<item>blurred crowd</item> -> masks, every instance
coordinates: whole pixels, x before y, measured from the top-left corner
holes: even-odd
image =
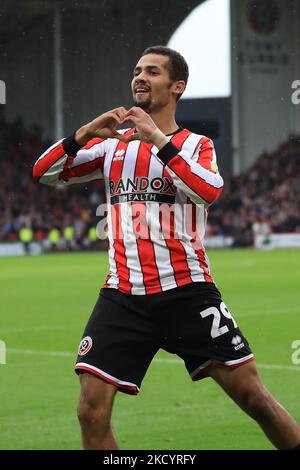
[[[59,248],[79,249],[103,246],[95,234],[95,228],[100,219],[96,215],[96,209],[105,199],[103,183],[90,183],[86,185],[77,185],[71,186],[66,189],[54,189],[35,182],[32,177],[32,167],[39,155],[54,143],[43,140],[41,130],[37,125],[28,131],[24,129],[23,121],[19,118],[9,124],[0,121],[0,241],[15,241],[20,239],[27,241],[45,241],[44,246],[52,249]]]
[[[95,228],[99,220],[95,210],[101,202],[105,202],[104,186],[102,182],[71,186],[66,189],[53,189],[36,183],[32,177],[32,166],[39,155],[54,142],[43,141],[41,130],[37,125],[26,131],[20,118],[9,124],[0,119],[0,241],[45,241],[45,247],[52,249],[63,249],[106,248],[106,242],[99,241],[95,233]],[[208,221],[207,236],[218,235],[232,236],[235,246],[252,246],[254,233],[262,233],[266,235],[271,232],[283,233],[300,232],[300,138],[292,137],[286,142],[282,143],[274,152],[262,154],[251,168],[245,172],[226,181],[225,189],[221,198],[210,210]]]
[[[266,234],[271,233],[300,233],[300,136],[296,137],[292,136],[278,147],[275,151],[262,154],[248,170],[226,181],[225,187],[222,197],[211,209],[207,235],[224,235],[233,236],[235,246],[248,246],[253,244],[253,238],[256,233]]]

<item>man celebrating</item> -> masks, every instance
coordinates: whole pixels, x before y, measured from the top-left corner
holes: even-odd
[[[300,447],[300,428],[283,407],[279,405],[261,383],[249,345],[223,301],[210,273],[209,262],[201,242],[200,230],[204,230],[208,208],[221,194],[224,182],[218,171],[213,143],[209,138],[195,134],[178,126],[175,120],[176,103],[186,88],[188,77],[188,67],[183,57],[177,52],[162,46],[154,46],[145,50],[133,71],[132,89],[135,106],[129,110],[121,107],[103,114],[79,129],[73,135],[55,144],[38,159],[33,170],[34,177],[46,184],[56,186],[101,179],[105,180],[108,206],[109,252],[110,270],[80,342],[75,369],[80,378],[81,390],[78,412],[85,449],[118,449],[111,422],[113,401],[117,391],[137,395],[146,371],[157,351],[161,348],[182,358],[193,381],[211,376],[237,404],[258,423],[274,446],[279,449],[292,449]],[[117,127],[129,121],[135,126],[118,132]]]

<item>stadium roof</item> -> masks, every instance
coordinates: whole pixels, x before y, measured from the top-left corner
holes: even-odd
[[[15,28],[22,27],[26,24],[26,28],[30,27],[31,22],[35,23],[42,16],[48,15],[58,7],[61,11],[74,10],[92,11],[98,9],[108,12],[111,16],[115,16],[119,15],[121,9],[130,9],[133,13],[133,21],[136,21],[135,15],[139,10],[145,12],[149,17],[158,18],[162,21],[163,20],[161,12],[166,12],[166,6],[170,14],[166,26],[171,19],[175,17],[183,21],[185,14],[206,0],[185,0],[183,9],[183,4],[182,0],[169,0],[165,3],[160,0],[143,0],[143,3],[139,0],[124,0],[121,2],[118,0],[90,0],[87,2],[83,1],[65,0],[26,0],[26,3],[22,0],[1,0],[0,25],[0,34],[1,42],[13,34]]]
[[[89,0],[89,2],[69,0],[26,0],[26,3],[22,0],[1,0],[0,25],[0,34],[11,32],[11,29],[17,20],[22,20],[29,21],[35,17],[46,14],[56,7],[65,10],[70,8],[88,11],[98,8],[110,10],[112,15],[116,14],[120,4],[120,0]],[[150,16],[152,12],[158,13],[162,6],[161,0],[143,0],[142,4],[140,0],[123,0],[122,5],[126,5],[126,8],[130,7],[133,11],[133,16],[137,6],[142,7]],[[168,0],[168,8],[171,12],[175,10],[182,9],[182,0]],[[190,11],[205,0],[185,0],[185,9],[188,5]]]

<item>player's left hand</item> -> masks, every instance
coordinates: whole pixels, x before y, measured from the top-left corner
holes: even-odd
[[[137,133],[134,134],[128,139],[133,140],[141,140],[147,143],[151,143],[160,149],[165,145],[168,141],[167,137],[161,132],[154,122],[149,114],[148,114],[142,109],[138,107],[132,107],[126,114],[123,121],[132,121],[137,129]]]

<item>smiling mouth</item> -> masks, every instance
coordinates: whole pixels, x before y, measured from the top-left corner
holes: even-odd
[[[138,94],[147,93],[151,90],[147,89],[142,89],[139,88],[135,89],[135,94]]]

